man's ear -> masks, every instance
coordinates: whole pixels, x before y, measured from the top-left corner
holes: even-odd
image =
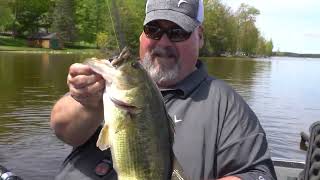
[[[202,25],[201,24],[198,28],[198,32],[199,42],[199,48],[202,48],[204,44],[204,29]]]
[[[142,31],[139,37],[139,41],[140,43],[143,35],[143,32]]]

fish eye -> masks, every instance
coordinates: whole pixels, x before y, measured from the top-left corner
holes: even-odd
[[[140,63],[138,62],[133,62],[132,61],[131,66],[136,69],[140,68]]]

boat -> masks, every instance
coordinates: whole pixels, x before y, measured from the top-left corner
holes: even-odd
[[[278,180],[300,180],[299,177],[300,173],[304,170],[305,166],[305,163],[303,162],[294,161],[290,161],[282,159],[273,159],[273,161],[275,168],[276,173]],[[13,173],[3,166],[0,165],[0,180],[6,180],[10,178],[16,178],[16,180],[22,180],[21,178],[17,176]]]
[[[303,171],[305,168],[305,162],[299,161],[286,160],[284,159],[272,158],[278,180],[301,180],[301,178],[304,174]]]
[[[303,132],[299,135],[301,135],[300,149],[305,150],[306,152],[306,161],[304,162],[296,160],[297,161],[277,158],[272,158],[273,163],[275,168],[276,174],[278,180],[320,180],[320,121],[313,123],[310,127],[310,136]],[[14,176],[18,180],[22,180],[17,176],[16,176],[3,166],[0,165],[0,180],[8,180],[8,177]],[[263,180],[262,178],[258,180]]]
[[[306,150],[306,158],[305,162],[294,161],[290,161],[281,159],[273,159],[274,164],[276,173],[278,180],[320,180],[320,120],[311,125],[309,129],[310,133],[310,137],[306,132],[301,132],[300,150]]]

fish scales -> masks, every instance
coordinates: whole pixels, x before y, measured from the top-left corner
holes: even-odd
[[[173,139],[173,129],[172,122],[167,113],[160,93],[155,84],[140,64],[128,54],[128,50],[124,49],[119,57],[112,62],[104,61],[90,60],[86,62],[94,71],[100,74],[106,79],[112,79],[111,85],[107,85],[103,97],[105,122],[96,145],[102,150],[104,150],[110,147],[114,166],[120,180],[166,180],[170,179],[172,171],[173,157],[172,145]]]
[[[115,135],[114,139],[118,139],[115,143],[111,148],[112,152],[114,152],[113,158],[115,158],[118,165],[117,171],[131,173],[123,175],[126,177],[130,176],[134,173],[137,179],[165,179],[167,178],[160,178],[164,176],[161,172],[163,172],[163,167],[164,161],[163,157],[169,156],[171,147],[166,147],[160,144],[154,137],[155,135],[160,136],[164,132],[160,125],[155,124],[153,118],[157,117],[162,119],[167,117],[161,117],[161,110],[159,114],[160,108],[151,108],[154,107],[159,107],[159,105],[155,106],[145,104],[146,106],[143,113],[135,115],[137,117],[131,117],[120,109],[118,109],[114,106],[108,109],[114,112],[119,111],[119,115],[123,118],[124,121],[130,121],[127,129],[114,134]],[[144,98],[149,98],[154,96],[149,93],[143,93]],[[148,89],[148,87],[141,86],[141,89]],[[136,97],[140,95],[138,95],[132,95]],[[121,118],[118,115],[117,119]],[[130,118],[135,118],[135,121]],[[136,131],[137,128],[140,131]]]

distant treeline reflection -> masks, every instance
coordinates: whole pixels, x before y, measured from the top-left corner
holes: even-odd
[[[320,54],[301,54],[289,52],[275,52],[274,51],[273,56],[279,56],[294,57],[299,57],[314,58],[320,58]]]

